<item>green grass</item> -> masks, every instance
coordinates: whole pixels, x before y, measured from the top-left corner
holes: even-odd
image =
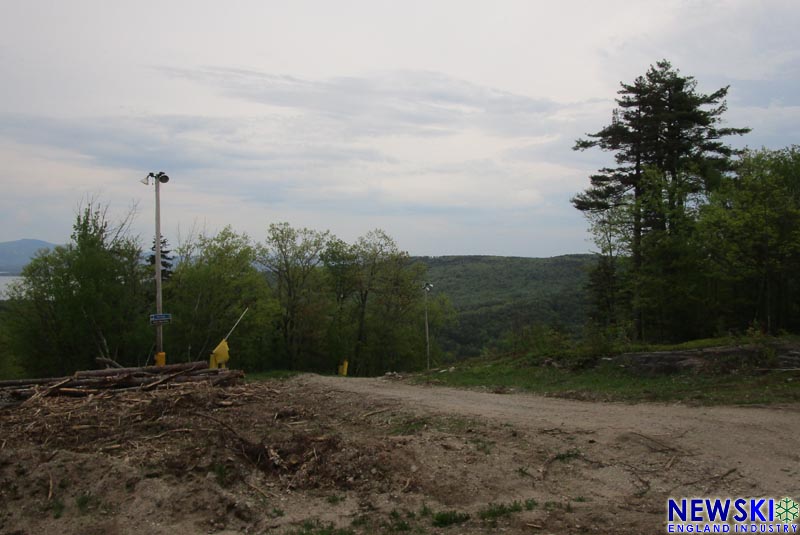
[[[226,487],[230,485],[230,473],[227,466],[221,462],[215,462],[211,465],[211,469],[215,476],[217,483],[221,486]]]
[[[681,401],[703,405],[726,404],[754,404],[800,402],[800,374],[782,372],[756,373],[743,371],[729,374],[703,374],[691,373],[656,376],[635,375],[623,368],[604,362],[593,368],[578,370],[532,365],[528,359],[518,358],[476,359],[462,362],[450,373],[431,373],[418,376],[416,381],[459,387],[511,388],[546,395],[580,399],[636,402],[645,401],[670,402]]]
[[[323,524],[317,520],[306,520],[301,527],[287,532],[286,535],[355,535],[353,530],[345,528],[336,528],[331,524]]]
[[[54,519],[58,519],[62,516],[65,509],[64,503],[57,499],[55,499],[48,504],[48,508],[52,513]]]
[[[478,516],[483,520],[487,520],[491,521],[501,517],[504,517],[523,510],[523,504],[517,501],[515,501],[510,504],[506,504],[500,503],[501,504],[490,503],[487,507],[480,510]]]
[[[411,531],[412,527],[406,520],[400,519],[392,519],[391,523],[385,523],[381,526],[389,531],[394,533],[401,532],[406,532]]]
[[[394,423],[390,431],[390,434],[403,436],[404,435],[412,435],[428,427],[430,423],[429,418],[411,417],[407,417],[398,422]]]
[[[474,444],[476,448],[476,450],[488,455],[491,453],[495,442],[486,440],[479,437],[470,439],[470,442]]]
[[[248,382],[256,382],[268,380],[284,380],[289,379],[301,374],[303,372],[288,370],[269,370],[271,371],[257,372],[251,372],[246,374],[245,381]]]
[[[432,524],[436,527],[444,527],[465,522],[470,519],[470,515],[466,513],[462,513],[454,510],[438,512],[433,515]]]
[[[97,500],[94,496],[88,493],[84,493],[79,495],[76,499],[76,504],[78,509],[81,514],[85,514],[96,504]]]
[[[579,450],[575,449],[572,449],[567,451],[559,453],[555,455],[554,460],[563,462],[567,462],[573,459],[580,457],[581,454]]]
[[[617,349],[621,352],[642,352],[665,351],[677,351],[715,347],[751,343],[757,342],[757,340],[748,338],[720,337],[716,338],[698,339],[676,344],[657,344],[631,343]]]

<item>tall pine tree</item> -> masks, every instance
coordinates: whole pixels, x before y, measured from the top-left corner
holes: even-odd
[[[666,269],[658,263],[671,254],[668,250],[683,251],[682,245],[691,233],[694,210],[708,192],[718,185],[723,174],[732,169],[731,157],[737,152],[721,140],[726,136],[746,134],[747,128],[721,127],[722,117],[727,108],[725,101],[729,87],[724,87],[709,94],[698,92],[696,79],[683,75],[666,60],[661,60],[631,84],[621,83],[610,125],[576,142],[574,150],[597,148],[614,154],[615,166],[603,168],[590,177],[590,187],[571,199],[576,208],[593,216],[589,222],[616,220],[630,227],[614,234],[627,241],[618,248],[629,251],[631,263],[627,285],[632,291],[632,311],[636,338],[645,339],[648,309],[658,308],[671,284],[669,277],[681,275]],[[659,332],[659,337],[671,337],[670,333]],[[686,263],[674,263],[682,270]],[[605,216],[616,212],[614,218]]]

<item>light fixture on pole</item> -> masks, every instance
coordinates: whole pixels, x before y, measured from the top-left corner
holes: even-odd
[[[165,366],[166,358],[163,348],[163,323],[167,323],[170,319],[162,311],[162,298],[161,281],[162,277],[161,252],[160,209],[160,184],[169,182],[169,177],[163,172],[154,173],[150,172],[141,182],[146,185],[150,184],[151,177],[155,185],[155,274],[156,296],[156,315],[151,317],[151,324],[156,325],[156,365]]]
[[[426,346],[427,365],[427,369],[430,370],[430,342],[429,337],[428,314],[428,294],[433,288],[433,284],[429,282],[426,282],[423,288],[424,292],[425,324]]]

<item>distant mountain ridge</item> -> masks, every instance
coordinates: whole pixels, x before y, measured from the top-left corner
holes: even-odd
[[[34,239],[21,239],[16,241],[0,242],[0,273],[14,275],[19,274],[24,266],[28,264],[38,250],[52,248],[57,245],[45,241]]]
[[[587,277],[598,258],[592,254],[574,254],[547,258],[533,258],[490,256],[463,256],[413,257],[413,261],[424,263],[428,269],[427,278],[434,286],[432,293],[443,293],[447,295],[457,313],[458,323],[446,329],[439,341],[445,350],[461,355],[477,355],[489,344],[531,325],[548,325],[576,335],[585,326],[588,309]]]

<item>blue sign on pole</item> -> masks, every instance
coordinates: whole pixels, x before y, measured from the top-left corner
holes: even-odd
[[[171,323],[172,315],[169,313],[165,313],[161,314],[150,314],[150,324],[153,325],[167,324]]]

